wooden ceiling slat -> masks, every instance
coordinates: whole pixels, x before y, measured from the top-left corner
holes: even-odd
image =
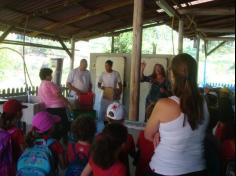
[[[91,11],[83,15],[73,17],[61,22],[52,24],[52,25],[45,27],[44,30],[48,30],[60,27],[64,27],[62,26],[67,25],[84,19],[101,14],[108,11],[125,6],[132,4],[134,2],[131,0],[127,0],[127,1],[112,3],[114,4],[108,4],[108,5],[103,7],[103,8],[95,10],[96,11]]]
[[[66,39],[75,36],[86,38],[103,35],[118,30],[132,27],[133,6],[132,8],[133,0],[98,0],[94,1],[82,0],[52,0],[48,1],[40,0],[26,0],[22,1],[18,0],[0,0],[0,23],[17,26],[15,27],[14,32],[22,33],[22,29],[32,32],[26,33],[32,36],[46,37],[51,38],[56,35],[61,36],[61,38]],[[178,5],[179,10],[185,9],[188,11],[186,15],[181,16],[185,22],[185,37],[192,37],[198,33],[197,28],[213,28],[217,30],[224,28],[232,28],[235,23],[235,14],[234,10],[235,0],[215,0],[198,4],[193,4],[192,2],[197,0],[166,0],[170,6]],[[144,11],[144,20],[145,24],[156,22],[158,25],[160,21],[172,27],[170,18],[164,13],[158,13],[157,11],[159,8],[154,0],[148,0],[143,3],[145,4]],[[229,31],[222,31],[222,33],[215,31],[211,33],[206,32],[205,37],[218,37],[224,34],[230,34],[233,30]],[[178,20],[176,17],[173,29],[178,30]],[[27,17],[28,19],[27,29],[25,29],[25,21]],[[211,13],[206,14],[206,9],[210,9]],[[198,16],[199,13],[207,16]],[[196,8],[198,9],[202,12],[196,12]],[[186,7],[181,6],[185,3],[186,3]]]

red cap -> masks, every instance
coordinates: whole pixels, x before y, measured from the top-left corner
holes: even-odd
[[[10,100],[9,100],[3,104],[3,112],[10,114],[15,114],[20,111],[22,111],[22,109],[27,108],[27,106],[20,104],[22,103],[17,100],[12,99]]]

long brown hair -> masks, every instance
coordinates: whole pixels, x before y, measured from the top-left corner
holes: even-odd
[[[193,57],[187,54],[181,54],[174,57],[174,58],[171,65],[171,69],[173,74],[174,81],[173,86],[173,94],[180,98],[180,107],[182,111],[185,115],[185,120],[187,119],[193,131],[194,130],[198,128],[198,127],[202,122],[204,118],[203,115],[203,98],[200,94],[197,83],[197,71],[198,67],[196,62]],[[185,121],[184,124],[185,126]]]
[[[157,76],[156,71],[156,67],[159,66],[161,70],[161,76],[162,74],[163,78],[166,78],[166,73],[164,68],[163,65],[159,64],[155,64],[154,68],[153,69],[152,78],[155,79],[156,79]]]

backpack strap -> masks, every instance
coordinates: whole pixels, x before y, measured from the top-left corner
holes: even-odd
[[[76,149],[76,143],[72,143],[72,148],[73,154],[75,158],[75,160],[80,160],[77,154]]]
[[[76,161],[82,161],[88,157],[84,154],[80,152],[77,152],[76,149],[76,143],[72,143],[72,147],[73,155],[75,156],[75,160],[74,161],[78,160]],[[80,156],[83,158],[78,157]]]
[[[52,138],[47,139],[47,140],[40,138],[41,139],[37,139],[33,142],[37,145],[44,145],[48,147],[52,145],[56,140]],[[39,143],[41,144],[36,144]]]
[[[48,147],[55,143],[57,141],[55,139],[51,138],[49,138],[46,142],[46,144]]]

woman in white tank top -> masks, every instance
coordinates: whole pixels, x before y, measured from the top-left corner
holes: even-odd
[[[147,124],[145,131],[145,137],[150,140],[153,141],[156,146],[155,153],[150,163],[150,167],[153,172],[149,175],[158,176],[205,176],[206,165],[204,157],[204,141],[207,125],[208,125],[209,117],[208,109],[206,103],[198,90],[197,81],[197,63],[189,54],[180,54],[173,59],[171,66],[171,79],[174,96],[158,101]]]

